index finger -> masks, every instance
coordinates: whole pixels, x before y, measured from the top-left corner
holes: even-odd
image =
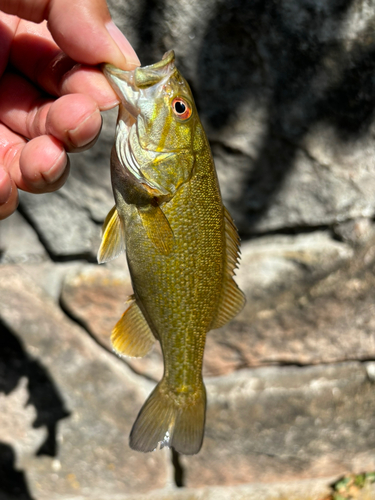
[[[59,96],[71,93],[81,93],[92,96],[102,111],[118,104],[118,98],[99,69],[91,66],[82,66],[68,56],[60,49],[52,38],[45,21],[37,24],[21,19],[13,38],[10,60],[11,64],[50,95]]]

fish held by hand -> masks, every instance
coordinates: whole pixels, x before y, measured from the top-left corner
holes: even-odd
[[[211,330],[224,325],[242,309],[245,299],[232,277],[239,261],[239,237],[230,215],[223,205],[212,155],[189,86],[177,70],[173,51],[169,51],[155,64],[126,72],[105,63],[102,70],[120,99],[116,136],[111,156],[111,174],[115,205],[108,215],[103,226],[102,242],[98,254],[99,263],[111,260],[125,251],[135,293],[128,301],[128,307],[114,329],[111,338],[114,350],[120,355],[139,357],[147,354],[156,340],[160,342],[164,361],[164,375],[141,409],[130,434],[130,448],[144,452],[152,451],[158,447],[168,446],[183,454],[196,454],[201,449],[205,427],[206,395],[202,377],[202,364],[206,334]]]

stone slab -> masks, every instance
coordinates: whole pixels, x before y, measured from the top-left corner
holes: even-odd
[[[35,264],[49,260],[48,255],[43,245],[40,241],[35,231],[20,213],[17,211],[8,218],[0,221],[0,263],[31,263]]]
[[[341,476],[349,472],[372,471],[375,467],[375,428],[373,422],[375,407],[374,383],[368,376],[366,365],[356,362],[310,367],[273,367],[241,371],[227,376],[207,380],[208,405],[206,434],[202,449],[199,455],[181,458],[185,471],[185,484],[190,487],[213,485],[229,485],[254,482],[291,481],[320,477]]]
[[[131,426],[142,403],[153,386],[144,379],[136,376],[122,362],[95,343],[84,330],[67,318],[50,298],[18,266],[1,266],[0,283],[1,352],[0,356],[2,391],[7,397],[0,396],[0,404],[4,410],[1,414],[0,441],[13,452],[18,470],[22,470],[27,479],[31,496],[37,500],[69,495],[87,498],[121,492],[138,493],[164,487],[169,482],[168,461],[164,453],[142,454],[132,451],[127,444]],[[27,396],[29,405],[22,416],[22,403]],[[9,406],[6,398],[13,398],[15,405]]]
[[[47,250],[55,258],[82,258],[94,260],[100,243],[100,227],[92,221],[88,214],[80,205],[78,200],[72,201],[66,194],[66,188],[62,189],[54,193],[36,195],[24,192],[20,192],[20,203],[23,211],[27,216],[36,230]]]
[[[263,253],[249,252],[248,257],[255,257],[246,269],[247,256],[245,251],[244,266],[240,267],[238,279],[247,291],[248,300],[244,309],[229,325],[208,334],[205,358],[206,368],[211,374],[220,375],[246,367],[275,364],[294,364],[303,365],[375,358],[375,347],[373,301],[375,259],[374,240],[365,247],[357,251],[353,259],[346,259],[352,254],[342,247],[341,257],[331,259],[331,272],[328,272],[329,253],[319,255],[306,248],[306,254],[296,246],[293,251],[291,246],[284,254],[282,246],[267,254],[266,246],[258,245]],[[267,288],[267,278],[271,277]],[[262,279],[265,284],[262,288]]]
[[[115,495],[111,496],[111,500],[250,500],[321,500],[329,493],[330,489],[326,480],[310,480],[269,484],[263,484],[257,483],[249,485],[244,485],[229,487],[208,487],[196,489],[190,488],[178,488],[155,491],[150,494],[126,495]],[[81,497],[64,497],[59,500],[85,500]],[[93,497],[92,500],[109,500],[105,495],[98,497]],[[361,497],[357,500],[372,500],[373,497]]]

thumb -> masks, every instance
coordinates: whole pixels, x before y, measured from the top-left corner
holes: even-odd
[[[86,64],[111,63],[119,68],[128,70],[140,65],[139,59],[128,41],[112,21],[105,0],[51,0],[48,15],[48,27],[55,41],[65,53],[75,60]]]
[[[30,0],[0,0],[0,9],[10,14],[38,23],[44,19],[48,20],[48,27],[55,41],[64,52],[77,62],[93,65],[106,62],[110,63],[122,69],[129,70],[141,64],[134,50],[126,38],[115,25],[112,20],[105,0],[34,0],[30,2]]]

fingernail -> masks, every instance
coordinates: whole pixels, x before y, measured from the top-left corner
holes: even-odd
[[[63,149],[60,154],[56,160],[51,168],[47,171],[42,173],[43,178],[47,183],[52,184],[59,180],[62,176],[64,174],[68,161],[67,155]]]
[[[89,145],[95,141],[97,137],[100,132],[102,124],[102,118],[100,113],[98,109],[95,112],[88,116],[85,120],[80,123],[77,128],[69,132],[69,137],[72,143],[75,148],[89,147]],[[100,119],[100,124],[98,128],[98,118]]]
[[[106,24],[106,28],[109,33],[124,56],[128,67],[123,69],[131,70],[141,65],[138,57],[130,43],[119,29],[112,20]]]
[[[11,182],[8,174],[4,169],[0,168],[0,204],[4,204],[5,203],[9,200],[12,190],[12,184]]]

